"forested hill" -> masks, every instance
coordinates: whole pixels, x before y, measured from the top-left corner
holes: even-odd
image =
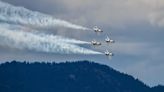
[[[22,63],[14,61],[10,63],[5,63],[0,65],[0,92],[164,92],[164,88],[163,86],[159,86],[151,88],[147,86],[143,83],[137,79],[134,79],[133,77],[126,74],[121,73],[105,65],[101,65],[96,63],[85,61],[68,63],[58,63],[60,64],[52,63]]]

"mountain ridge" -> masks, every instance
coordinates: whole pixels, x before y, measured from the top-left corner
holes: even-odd
[[[56,63],[39,63],[35,62],[33,63],[23,62],[19,62],[15,61],[4,63],[0,65],[0,76],[1,74],[0,83],[0,92],[12,92],[10,91],[19,92],[33,92],[37,91],[44,92],[78,92],[111,92],[160,92],[164,92],[164,86],[149,87],[138,79],[136,79],[133,77],[127,74],[117,71],[110,67],[109,66],[96,63],[85,60],[85,61],[74,62]]]

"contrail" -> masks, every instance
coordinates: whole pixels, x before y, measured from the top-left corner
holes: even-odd
[[[25,27],[19,25],[15,25],[11,24],[13,25],[5,23],[0,23],[0,24],[3,28],[7,28],[9,30],[18,30],[27,31],[28,29],[28,31],[41,37],[43,37],[53,41],[56,41],[57,40],[61,42],[73,44],[90,44],[90,42],[84,41],[73,39],[67,38],[60,36],[55,35],[55,37],[53,34],[49,34],[41,33],[37,30],[35,30]]]
[[[10,4],[0,1],[0,21],[1,21],[14,24],[18,24],[31,26],[35,27],[46,28],[59,26],[64,27],[75,29],[86,30],[91,30],[89,29],[88,28],[73,24],[69,22],[63,20],[57,19],[56,19],[53,17],[49,15],[44,14],[34,11],[29,10],[23,7],[20,7],[14,6]]]
[[[37,34],[38,36],[46,38],[53,41],[57,40],[61,42],[73,44],[90,44],[90,42],[89,42],[78,40],[67,38],[60,36],[49,35],[47,34],[41,33],[43,34]]]
[[[41,52],[52,53],[69,54],[102,54],[102,53],[91,50],[84,48],[78,46],[74,44],[71,44],[63,42],[58,39],[54,40],[47,38],[49,37],[43,36],[42,36],[27,32],[16,30],[9,30],[11,29],[1,27],[0,32],[1,33],[0,36],[0,42],[1,40],[0,44],[1,46],[5,46],[5,47],[7,46],[11,48],[14,48],[22,50],[28,50]],[[63,40],[65,39],[63,38],[62,38]]]

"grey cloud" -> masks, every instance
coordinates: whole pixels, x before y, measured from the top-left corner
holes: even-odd
[[[22,5],[27,8],[34,10],[36,10],[47,13],[52,14],[53,14],[57,17],[62,18],[64,18],[70,21],[77,23],[79,23],[79,21],[83,22],[84,24],[88,24],[88,20],[93,24],[106,25],[106,26],[107,21],[109,26],[117,28],[118,27],[123,27],[131,24],[131,22],[145,22],[143,21],[149,22],[153,20],[150,16],[154,13],[156,14],[155,12],[164,7],[163,2],[162,0],[152,0],[151,2],[147,0],[115,0],[117,1],[109,0],[88,0],[90,1],[84,0],[38,0],[33,0],[33,2],[26,0],[4,0],[11,3],[13,3],[16,5]],[[163,11],[159,11],[160,13]]]
[[[164,14],[161,10],[160,12],[156,12],[151,14],[149,17],[150,17],[150,21],[152,25],[159,27],[164,27]]]

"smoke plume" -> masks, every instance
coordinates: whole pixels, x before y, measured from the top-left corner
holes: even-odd
[[[53,27],[51,28],[58,26],[70,28],[84,30],[88,30],[90,29],[77,25],[76,25],[66,21],[58,19],[56,19],[53,17],[49,15],[44,14],[34,11],[29,10],[23,7],[20,7],[14,6],[10,4],[0,1],[0,21],[7,22],[5,23],[19,24],[29,26],[44,28],[48,28]]]
[[[37,12],[26,9],[22,7],[17,7],[7,3],[0,1],[0,27],[1,25],[0,34],[0,45],[6,47],[18,49],[23,50],[27,50],[41,52],[51,53],[70,54],[101,54],[101,53],[78,46],[78,44],[91,44],[88,42],[78,40],[65,38],[61,36],[57,36],[49,34],[40,33],[39,31],[31,29],[34,27],[41,28],[51,28],[58,26],[76,29],[84,30],[88,30],[90,29],[77,25],[73,24],[63,20],[57,19],[51,16]],[[26,31],[28,29],[31,31]]]
[[[19,49],[22,50],[28,50],[42,52],[52,53],[69,54],[102,54],[99,52],[93,51],[79,46],[74,44],[74,43],[79,42],[80,44],[80,41],[77,41],[73,39],[69,39],[57,36],[52,36],[54,35],[49,36],[45,34],[39,35],[29,32],[22,31],[14,29],[15,30],[11,30],[11,28],[5,27],[1,27],[0,32],[0,41],[1,41],[0,45],[2,46]]]

